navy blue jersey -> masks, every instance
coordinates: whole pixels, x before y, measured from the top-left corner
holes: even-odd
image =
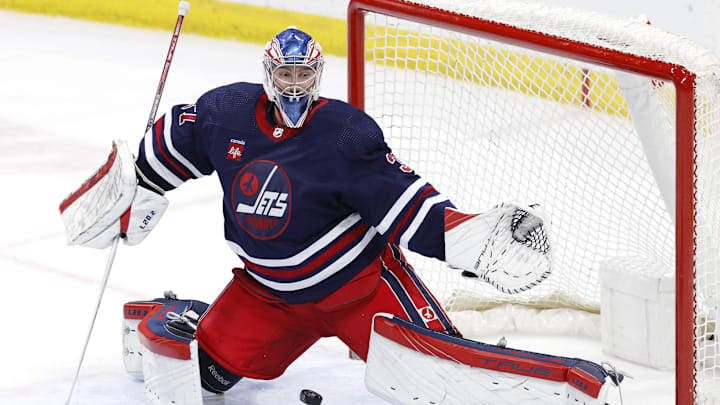
[[[378,257],[389,241],[427,256],[444,259],[444,209],[453,205],[419,176],[395,157],[384,141],[381,129],[362,111],[342,101],[321,98],[314,105],[303,128],[293,129],[272,124],[271,107],[261,84],[236,83],[209,91],[194,104],[175,106],[157,121],[141,142],[137,162],[142,177],[165,190],[176,188],[187,180],[216,172],[224,192],[225,237],[232,250],[241,258],[252,277],[291,304],[315,301],[330,294],[356,275]]]

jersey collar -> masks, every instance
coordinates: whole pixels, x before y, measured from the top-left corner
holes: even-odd
[[[263,93],[260,98],[256,107],[256,121],[260,130],[269,138],[274,142],[278,142],[292,137],[302,131],[308,124],[315,111],[327,104],[328,100],[326,99],[319,99],[313,106],[307,117],[303,126],[299,128],[291,128],[281,125],[276,125],[271,122],[267,114],[268,100],[267,94]]]

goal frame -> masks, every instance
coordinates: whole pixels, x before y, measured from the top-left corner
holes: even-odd
[[[675,257],[676,293],[675,297],[676,375],[676,404],[690,404],[694,402],[696,389],[694,339],[695,297],[695,201],[696,197],[695,158],[695,74],[682,66],[527,30],[479,18],[397,0],[351,0],[348,7],[348,101],[355,106],[364,110],[365,93],[364,88],[365,55],[364,46],[365,31],[364,20],[365,12],[372,12],[460,32],[598,65],[644,75],[657,79],[672,81],[676,89],[676,237]]]

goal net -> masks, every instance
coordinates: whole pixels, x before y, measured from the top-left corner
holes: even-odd
[[[678,377],[678,398],[720,398],[720,349],[715,330],[720,311],[720,64],[713,54],[690,41],[643,22],[618,19],[583,11],[535,4],[497,0],[426,0],[420,1],[364,0],[351,2],[349,14],[349,100],[376,119],[396,157],[416,171],[465,213],[483,212],[504,200],[543,204],[552,219],[554,272],[544,283],[524,293],[508,295],[450,269],[444,263],[407,252],[409,260],[447,310],[485,310],[508,302],[541,308],[569,308],[600,312],[600,267],[603,262],[626,263],[636,271],[660,269],[676,278]]]

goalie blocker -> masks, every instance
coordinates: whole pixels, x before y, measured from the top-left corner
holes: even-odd
[[[529,352],[476,342],[426,329],[388,314],[375,314],[367,362],[365,382],[370,391],[393,404],[482,404],[505,405],[569,404],[604,405],[609,388],[618,385],[625,377],[621,374],[608,371],[601,366],[589,361]]]

